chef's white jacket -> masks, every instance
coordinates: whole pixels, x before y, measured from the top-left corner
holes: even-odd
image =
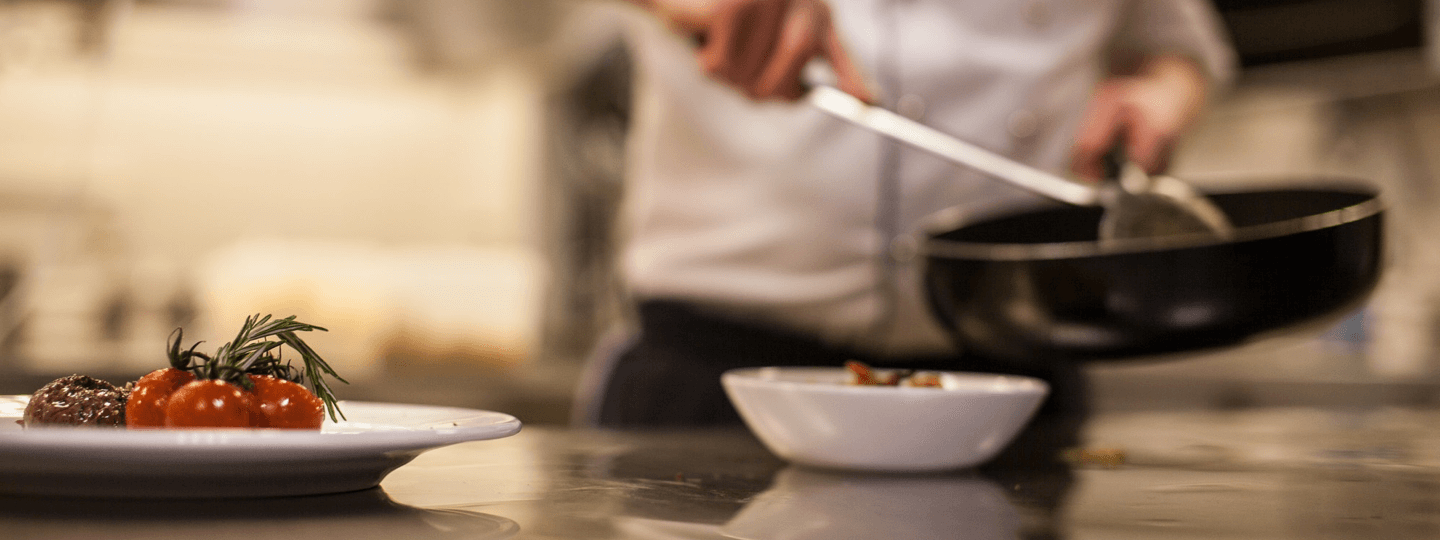
[[[622,274],[633,296],[691,301],[737,317],[779,325],[841,345],[880,354],[924,354],[951,351],[953,346],[924,305],[919,263],[896,250],[925,217],[948,207],[973,214],[1039,201],[1035,195],[858,128],[803,104],[755,102],[700,72],[692,42],[653,20],[636,28],[632,36],[638,69],[635,114],[628,148]],[[1118,53],[1179,52],[1197,59],[1218,86],[1232,78],[1234,59],[1216,15],[1204,0],[830,0],[836,26],[885,106],[972,143],[1045,169],[1065,173],[1075,130],[1092,88]]]

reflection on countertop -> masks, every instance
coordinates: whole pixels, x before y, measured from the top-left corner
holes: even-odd
[[[217,539],[295,538],[360,540],[367,539],[422,538],[480,540],[504,540],[516,536],[520,526],[509,518],[477,512],[448,509],[423,509],[396,503],[382,488],[374,488],[363,491],[323,496],[215,501],[211,500],[81,499],[67,498],[0,496],[0,519],[9,538],[55,537],[54,523],[67,524],[63,534],[78,538],[207,538]],[[157,530],[144,527],[164,523]]]
[[[748,433],[738,430],[622,432],[533,427],[507,439],[466,443],[431,451],[387,476],[379,489],[331,496],[220,502],[0,498],[0,528],[11,538],[56,538],[83,532],[106,538],[289,538],[368,538],[669,539],[719,539],[882,538],[987,540],[1085,538],[1368,538],[1398,540],[1434,538],[1440,527],[1434,508],[1440,501],[1439,411],[1408,409],[1261,408],[1242,411],[1159,411],[1100,414],[1085,428],[1085,453],[1106,459],[1000,460],[973,470],[911,475],[863,474],[789,466],[764,450]]]
[[[776,474],[769,488],[753,499],[720,528],[725,536],[743,539],[787,538],[795,540],[901,538],[916,540],[942,540],[958,538],[1000,539],[1017,537],[1021,527],[1020,511],[1008,500],[1006,490],[993,480],[977,475],[968,477],[873,475],[858,475],[789,467]]]

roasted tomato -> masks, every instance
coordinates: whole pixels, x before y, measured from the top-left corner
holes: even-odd
[[[253,385],[253,392],[263,420],[259,427],[294,429],[319,429],[323,423],[326,413],[324,402],[300,384],[268,375],[248,375]]]
[[[324,421],[326,411],[323,401],[303,386],[293,382],[267,375],[248,375],[254,389],[248,390],[221,380],[197,380],[188,372],[168,368],[153,372],[140,379],[132,396],[141,397],[138,402],[132,397],[126,416],[127,427],[138,428],[186,427],[319,429]]]
[[[320,327],[296,321],[294,316],[279,319],[257,315],[247,318],[235,340],[223,345],[212,354],[198,352],[199,341],[187,348],[183,346],[183,329],[173,331],[166,353],[171,367],[149,373],[136,382],[126,412],[126,426],[132,428],[264,428],[319,429],[326,416],[343,418],[324,376],[345,382],[297,333],[326,330]],[[279,355],[282,346],[298,352],[304,368],[294,368]],[[313,391],[300,384],[295,380],[303,380]]]
[[[150,373],[140,378],[136,383],[126,407],[126,427],[131,428],[165,428],[166,407],[173,393],[183,386],[195,380],[194,374],[174,368],[164,368]]]
[[[172,394],[165,408],[165,428],[240,428],[257,427],[261,417],[260,411],[252,394],[237,386],[221,380],[198,380],[186,384]]]

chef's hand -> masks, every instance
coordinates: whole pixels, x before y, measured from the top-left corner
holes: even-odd
[[[823,0],[629,0],[648,9],[679,31],[699,38],[698,56],[702,69],[711,76],[730,84],[754,100],[798,100],[807,89],[802,77],[804,67],[810,60],[818,58],[829,62],[837,77],[836,84],[839,89],[868,102],[874,102],[874,96],[865,85],[864,78],[845,49],[832,22],[830,9]]]
[[[1207,80],[1200,67],[1192,60],[1178,56],[1158,56],[1145,61],[1135,73],[1109,78],[1100,84],[1094,94],[1080,126],[1072,155],[1072,169],[1079,176],[1094,180],[1104,177],[1102,158],[1117,138],[1124,141],[1127,158],[1151,174],[1162,173],[1167,169],[1174,145],[1180,136],[1198,117],[1205,103],[1207,90]]]

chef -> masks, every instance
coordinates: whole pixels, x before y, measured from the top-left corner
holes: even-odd
[[[1044,377],[1056,385],[1052,407],[1075,407],[1084,398],[1072,366],[1021,369],[960,352],[928,313],[909,237],[923,217],[946,208],[985,213],[1040,202],[1038,196],[834,118],[798,100],[816,79],[987,149],[1046,170],[1094,179],[1112,141],[1123,140],[1130,159],[1151,172],[1161,172],[1177,140],[1201,112],[1206,100],[1233,78],[1234,59],[1216,15],[1205,0],[632,0],[651,14],[629,36],[638,69],[628,153],[621,273],[637,308],[639,328],[601,348],[588,366],[590,421],[609,426],[705,425],[738,421],[718,382],[723,370],[761,365],[838,365],[851,358],[880,366],[1017,372]]]

